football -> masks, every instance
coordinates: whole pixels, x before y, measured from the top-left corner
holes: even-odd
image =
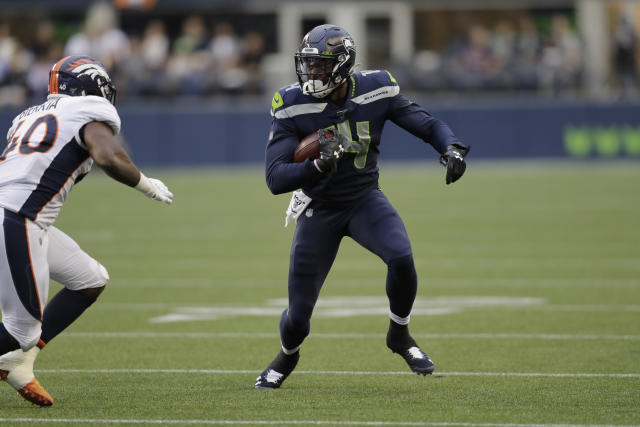
[[[320,147],[319,132],[313,132],[302,139],[295,149],[293,155],[293,161],[297,163],[305,161],[307,159],[316,159],[320,157]],[[333,132],[330,130],[324,130],[324,137],[330,141],[333,137]]]

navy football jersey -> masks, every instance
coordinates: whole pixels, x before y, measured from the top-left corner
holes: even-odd
[[[312,199],[329,203],[345,204],[358,199],[366,192],[378,186],[378,174],[377,159],[380,152],[380,140],[385,122],[389,120],[430,144],[440,153],[444,153],[448,145],[459,142],[446,124],[432,116],[421,107],[403,96],[396,81],[389,72],[381,70],[355,72],[350,78],[347,97],[339,103],[304,95],[298,82],[280,89],[274,96],[271,109],[272,123],[266,150],[265,168],[267,184],[274,195],[300,189]],[[336,130],[348,140],[343,157],[339,160],[337,173],[333,174],[319,172],[311,160],[293,164],[293,153],[300,140],[317,130],[329,128]]]

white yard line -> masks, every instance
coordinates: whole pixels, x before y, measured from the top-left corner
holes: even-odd
[[[166,424],[231,425],[336,425],[359,426],[397,426],[452,427],[456,426],[469,427],[609,427],[613,425],[556,424],[530,424],[508,423],[479,423],[457,422],[426,422],[384,421],[351,421],[343,420],[339,421],[325,420],[218,420],[194,419],[190,420],[170,419],[112,419],[62,418],[0,418],[0,422],[29,423],[68,423],[91,424]],[[617,425],[614,427],[635,427],[633,426]]]
[[[530,305],[519,305],[515,306],[497,305],[489,307],[493,310],[544,311],[568,311],[573,312],[577,311],[592,312],[640,312],[640,305],[591,304],[534,304]],[[203,309],[212,308],[200,305],[157,303],[130,303],[100,302],[91,309],[110,310],[137,311],[173,310],[176,309]],[[223,308],[227,311],[232,311],[236,308],[239,314],[247,307],[241,307],[227,306]],[[468,305],[467,309],[483,309],[488,307],[484,306],[475,307]],[[269,314],[263,314],[267,317],[272,317],[275,315]],[[278,316],[279,316],[283,308],[277,307],[279,309]],[[267,307],[274,310],[275,314],[275,307]],[[264,308],[257,305],[255,308]],[[382,308],[388,310],[387,306]],[[434,306],[435,309],[439,308]]]
[[[603,288],[640,288],[640,279],[632,278],[605,278],[599,279],[590,277],[578,278],[557,278],[553,277],[539,278],[519,278],[498,277],[494,278],[430,278],[424,279],[422,286],[431,288],[436,287],[458,288],[475,287],[538,288],[598,289]],[[197,278],[188,279],[175,277],[158,279],[118,277],[113,279],[109,286],[124,288],[161,288],[166,289],[177,288],[181,289],[190,288],[225,287],[252,287],[268,285],[284,285],[283,281],[279,279],[238,278],[231,280],[227,279]],[[336,279],[332,282],[337,286],[353,287],[362,285],[364,279]]]
[[[164,338],[173,339],[179,338],[194,339],[251,339],[278,338],[280,334],[276,333],[211,332],[81,332],[67,332],[59,336],[70,338],[97,338],[114,339]],[[557,340],[640,340],[640,335],[596,334],[538,334],[516,333],[460,333],[424,334],[416,333],[411,336],[426,339],[516,339]],[[378,339],[386,337],[386,334],[378,333],[312,333],[309,338],[316,339]]]
[[[206,369],[95,369],[42,369],[35,371],[39,373],[68,373],[91,374],[260,374],[259,370],[228,370]],[[640,378],[640,373],[544,373],[490,372],[438,372],[436,376],[485,376],[516,377],[559,377],[582,378]],[[306,371],[296,371],[296,374],[325,375],[343,375],[366,376],[391,375],[389,376],[404,375],[416,375],[408,371],[330,371],[322,370]]]

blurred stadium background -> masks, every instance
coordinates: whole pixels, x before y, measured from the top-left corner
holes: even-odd
[[[118,88],[118,105],[123,121],[123,134],[135,160],[142,165],[176,166],[261,163],[270,118],[268,112],[273,91],[295,80],[293,55],[303,34],[314,26],[328,21],[347,28],[357,41],[360,69],[385,68],[392,72],[406,94],[449,123],[460,138],[474,146],[473,158],[640,158],[640,93],[638,85],[640,2],[627,0],[465,0],[339,1],[117,0],[92,3],[84,0],[0,0],[0,122],[6,129],[17,110],[46,96],[47,73],[55,60],[67,54],[89,54],[101,60],[112,73]],[[382,159],[413,159],[436,155],[390,124],[385,136],[400,143],[383,143]]]

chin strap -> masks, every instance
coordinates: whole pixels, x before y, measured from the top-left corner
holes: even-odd
[[[303,93],[307,95],[310,95],[316,98],[323,98],[329,95],[335,88],[328,87],[330,83],[323,84],[321,80],[311,80],[304,83],[302,87]]]

